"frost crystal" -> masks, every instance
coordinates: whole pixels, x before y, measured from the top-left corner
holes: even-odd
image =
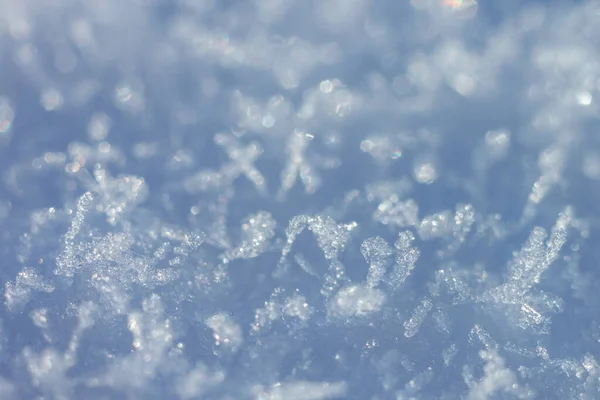
[[[287,164],[281,174],[281,187],[278,193],[278,200],[283,201],[289,190],[292,189],[298,177],[300,178],[307,194],[313,194],[321,184],[321,178],[315,169],[315,166],[310,164],[306,158],[305,153],[308,146],[313,136],[307,133],[299,131],[295,131],[289,138],[287,146],[288,159]]]
[[[287,242],[282,251],[282,259],[285,258],[290,251],[296,237],[307,227],[314,235],[327,260],[335,259],[344,248],[351,232],[356,228],[357,224],[353,222],[349,224],[337,224],[331,217],[317,216],[313,217],[304,215],[300,215],[292,218],[286,230]]]
[[[534,289],[539,283],[542,275],[557,258],[560,251],[567,239],[567,229],[572,220],[572,210],[568,207],[559,217],[549,237],[544,229],[536,226],[532,231],[526,243],[520,251],[514,253],[514,257],[509,266],[509,272],[506,283],[492,289],[482,296],[482,300],[495,302],[507,305],[517,306],[517,325],[525,329],[537,326],[540,332],[547,332],[550,320],[542,314],[542,309],[552,312],[557,312],[561,310],[560,301],[543,294],[538,294]]]
[[[245,147],[239,144],[237,139],[231,135],[223,134],[217,134],[214,139],[215,143],[224,149],[229,158],[229,162],[225,164],[217,171],[204,170],[188,178],[184,182],[184,186],[188,192],[193,193],[201,191],[214,190],[221,190],[225,188],[230,187],[237,178],[243,175],[251,182],[252,182],[258,193],[266,195],[266,189],[265,178],[255,166],[254,164],[263,152],[262,148],[258,142],[252,142]]]
[[[374,219],[386,225],[391,224],[401,228],[406,227],[415,226],[418,222],[418,208],[417,204],[414,200],[410,199],[404,202],[398,202],[397,197],[393,197],[380,203],[374,215]]]
[[[358,317],[364,317],[375,312],[379,311],[385,302],[386,298],[383,291],[369,287],[355,286],[350,286],[340,290],[331,301],[328,309],[331,314],[343,317],[357,316]]]
[[[272,237],[274,236],[275,232],[276,223],[270,213],[262,211],[250,216],[245,219],[242,224],[242,241],[238,248],[233,249],[226,254],[227,259],[243,258],[244,259],[255,258],[266,250]]]
[[[14,312],[29,301],[29,298],[33,292],[38,291],[49,293],[53,292],[56,288],[51,283],[45,282],[43,278],[32,268],[25,268],[18,273],[15,282],[7,282],[5,286],[5,291],[4,295],[7,307]]]
[[[452,231],[452,217],[450,211],[445,211],[440,213],[439,213],[423,218],[419,226],[419,234],[422,240],[428,240],[449,235]]]
[[[92,186],[93,190],[101,193],[103,197],[102,204],[102,209],[106,215],[109,223],[115,225],[123,213],[134,208],[137,205],[143,202],[146,198],[148,193],[148,189],[143,178],[127,175],[122,175],[115,178],[110,177],[106,171],[102,169],[95,169],[94,174],[97,184]]]
[[[600,111],[600,1],[558,2],[510,2],[478,8],[476,0],[251,0],[159,0],[37,1],[1,0],[0,25],[2,48],[0,106],[0,283],[5,298],[0,310],[0,400],[25,399],[388,399],[600,399],[600,315],[596,292],[600,284],[598,261],[600,152],[597,128]]]
[[[548,148],[541,152],[539,156],[538,162],[541,174],[538,180],[534,183],[528,198],[528,202],[523,213],[524,218],[531,218],[535,213],[535,206],[541,202],[546,197],[548,193],[561,179],[562,170],[564,167],[564,149],[556,147],[554,148]]]
[[[416,265],[415,265],[420,255],[420,251],[411,245],[415,239],[414,235],[409,231],[401,232],[395,244],[396,252],[396,264],[390,275],[390,282],[392,287],[396,288],[406,280]]]
[[[370,238],[364,241],[361,245],[361,253],[369,265],[369,268],[367,278],[367,285],[371,287],[376,287],[383,278],[386,272],[388,264],[391,262],[391,258],[393,254],[392,248],[383,238],[376,236],[377,237]]]
[[[474,222],[475,214],[472,205],[467,205],[457,204],[454,215],[449,211],[442,212],[423,218],[419,226],[418,231],[422,240],[429,240],[440,237],[455,240],[454,247],[464,240],[466,236],[469,232]]]
[[[314,310],[307,302],[306,298],[299,293],[295,293],[291,296],[285,297],[285,289],[277,288],[272,293],[269,300],[264,303],[264,307],[256,310],[254,317],[254,322],[251,327],[254,334],[259,333],[269,328],[274,321],[279,320],[287,320],[294,319],[304,324],[308,321]]]
[[[431,310],[433,306],[432,300],[425,298],[414,310],[410,318],[404,322],[404,329],[405,327],[404,336],[410,338],[414,336],[418,331],[420,327]]]
[[[64,249],[62,254],[57,257],[56,262],[57,268],[56,273],[71,276],[73,275],[73,269],[79,267],[79,263],[75,249],[75,238],[79,233],[83,226],[84,220],[92,204],[94,197],[91,192],[87,192],[79,198],[77,202],[75,213],[72,219],[70,228],[64,237]]]

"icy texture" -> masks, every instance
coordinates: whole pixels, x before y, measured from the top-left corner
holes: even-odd
[[[572,2],[403,0],[1,0],[0,7],[0,285],[5,300],[0,307],[0,400],[203,399],[600,399],[600,343],[599,268],[600,140],[597,134],[600,111],[600,1]]]
[[[420,327],[430,311],[432,307],[432,303],[430,299],[425,298],[415,309],[409,319],[404,322],[404,335],[408,338],[413,337],[418,332]]]
[[[247,259],[257,257],[267,249],[269,242],[273,237],[275,233],[276,222],[270,214],[266,212],[260,212],[246,218],[243,222],[242,227],[242,240],[240,245],[236,248],[230,251],[226,254],[227,259],[243,258]]]
[[[361,245],[361,253],[369,265],[369,268],[367,278],[367,285],[371,287],[377,286],[383,278],[386,272],[388,263],[390,263],[392,254],[392,248],[383,238],[376,236],[377,237],[370,238],[364,241]]]
[[[420,255],[420,251],[415,247],[413,247],[413,242],[415,238],[412,232],[408,231],[400,233],[395,245],[396,251],[396,264],[391,274],[389,282],[395,287],[403,283],[408,277],[416,266],[416,263]]]
[[[350,286],[340,290],[335,297],[329,308],[330,313],[342,316],[366,316],[380,310],[385,301],[385,296],[382,291],[370,287],[354,286]]]

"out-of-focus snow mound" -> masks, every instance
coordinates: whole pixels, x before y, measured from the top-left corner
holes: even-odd
[[[600,98],[600,2],[480,2],[461,0],[0,0],[0,276],[5,302],[0,308],[0,399],[497,399],[600,399],[600,307],[596,301],[600,186],[600,139],[597,135]]]

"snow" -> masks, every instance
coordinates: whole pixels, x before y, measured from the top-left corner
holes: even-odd
[[[0,307],[0,400],[143,399],[590,399],[600,398],[600,315],[597,303],[600,154],[597,123],[600,112],[600,0],[566,2],[402,0],[0,0],[0,288],[5,298]]]

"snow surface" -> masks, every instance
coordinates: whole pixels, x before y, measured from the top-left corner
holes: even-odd
[[[600,1],[545,2],[438,0],[0,0],[0,282],[5,300],[0,309],[0,399],[191,399],[600,399],[599,215],[600,193],[600,49]]]

